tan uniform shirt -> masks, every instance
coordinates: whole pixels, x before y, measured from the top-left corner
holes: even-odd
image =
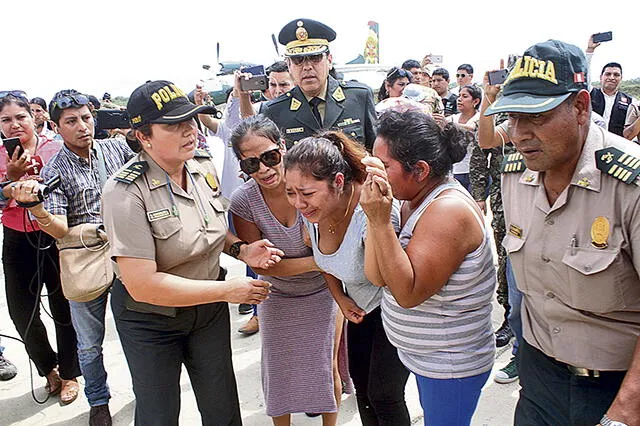
[[[222,196],[216,178],[215,168],[210,158],[194,158],[186,162],[186,191],[170,180],[165,172],[146,153],[140,153],[131,160],[114,176],[109,179],[103,191],[103,219],[111,243],[111,257],[128,257],[155,260],[158,270],[185,278],[215,280],[219,274],[219,257],[224,247],[227,228],[225,211],[228,203]],[[130,183],[119,182],[115,178],[130,166],[139,161],[146,161],[149,169]],[[115,272],[120,279],[119,270]]]
[[[625,129],[633,125],[640,117],[640,102],[634,100],[634,102],[629,105],[625,122]],[[636,142],[640,140],[639,136],[635,136],[632,140]]]
[[[640,281],[637,274],[640,263],[640,188],[635,184],[627,184],[596,168],[595,151],[612,146],[640,159],[640,147],[592,124],[571,182],[551,207],[542,180],[543,174],[526,169],[523,173],[504,173],[502,180],[503,199],[507,234],[503,242],[513,264],[517,285],[523,294],[522,316],[524,338],[532,345],[551,357],[574,366],[600,370],[628,370],[640,331]],[[599,217],[606,218],[610,226],[608,232],[603,232]],[[606,248],[597,242],[605,235]],[[599,236],[593,245],[593,227]]]

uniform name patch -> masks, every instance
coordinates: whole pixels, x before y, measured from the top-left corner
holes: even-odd
[[[304,132],[304,128],[302,127],[298,127],[296,128],[292,128],[286,129],[286,133],[289,134],[301,133]]]
[[[362,121],[360,119],[356,119],[348,118],[337,124],[338,127],[343,127],[354,124],[358,124]]]
[[[166,208],[162,209],[149,212],[147,212],[147,216],[149,221],[152,222],[170,217],[171,213],[170,209]]]

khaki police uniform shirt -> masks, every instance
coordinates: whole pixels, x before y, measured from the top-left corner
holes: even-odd
[[[523,172],[504,172],[502,182],[506,234],[503,244],[513,264],[517,285],[523,294],[522,314],[524,338],[532,345],[551,357],[577,367],[601,370],[628,370],[640,331],[640,281],[637,274],[640,263],[640,189],[635,183],[627,184],[596,168],[595,152],[606,147],[615,147],[640,159],[639,147],[592,124],[570,185],[564,190],[553,206],[549,205],[541,174],[522,167]],[[603,232],[602,218],[610,223],[609,232]],[[640,168],[640,160],[630,164]],[[604,238],[606,245],[600,244]]]
[[[134,157],[115,175],[108,180],[103,193],[104,221],[111,245],[111,258],[126,257],[154,260],[159,271],[186,278],[215,280],[219,274],[219,257],[224,247],[227,228],[225,211],[228,203],[221,195],[215,168],[210,158],[194,158],[186,162],[186,191],[170,180],[163,169],[143,152]],[[130,183],[120,182],[115,178],[126,175],[126,170],[139,161],[146,161],[149,169]],[[120,279],[119,271],[115,272]]]

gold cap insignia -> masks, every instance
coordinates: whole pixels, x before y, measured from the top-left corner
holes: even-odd
[[[344,100],[345,98],[344,92],[343,91],[341,87],[337,87],[335,91],[333,92],[332,96],[336,101],[340,102]]]
[[[212,190],[217,191],[218,189],[218,184],[216,178],[211,173],[207,173],[205,177],[206,181],[208,185]]]
[[[610,225],[607,217],[600,216],[595,218],[592,224],[591,229],[591,236],[592,240],[591,243],[595,248],[602,249],[606,248],[608,245],[608,239],[610,232]]]
[[[290,110],[293,111],[297,111],[300,107],[302,104],[300,101],[294,98],[291,99]]]
[[[308,34],[307,30],[303,27],[303,21],[298,21],[297,24],[298,28],[296,30],[296,38],[301,41],[307,40],[308,38]]]

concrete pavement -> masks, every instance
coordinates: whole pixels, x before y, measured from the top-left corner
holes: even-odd
[[[0,382],[0,425],[54,425],[67,426],[88,424],[89,407],[83,393],[70,406],[61,406],[57,397],[53,398],[41,405],[34,401],[31,394],[31,374],[36,397],[43,400],[46,394],[44,390],[45,379],[38,376],[35,370],[30,374],[28,358],[21,343],[2,337],[2,344],[6,347],[4,355],[19,368],[18,376],[9,382]],[[237,305],[231,305],[233,358],[238,384],[243,423],[248,426],[270,425],[271,421],[265,414],[260,377],[260,335],[245,337],[235,331],[250,317],[237,314]],[[132,425],[135,402],[128,369],[118,338],[110,311],[107,311],[107,331],[104,346],[104,359],[112,395],[110,406],[115,426]],[[505,385],[500,385],[490,380],[483,391],[479,405],[473,420],[473,425],[496,425],[503,426],[512,424],[512,418],[519,388],[517,382]],[[181,425],[200,425],[200,419],[186,370],[181,379],[182,395]],[[342,426],[353,426],[360,425],[354,396],[343,395],[338,424]],[[422,411],[420,407],[414,378],[410,377],[406,392],[406,398],[414,424],[422,424]],[[0,334],[17,336],[7,310],[3,284],[0,291]],[[295,414],[292,418],[292,423],[297,426],[321,424],[321,418],[309,418],[302,414]],[[507,364],[510,357],[510,345],[498,351],[494,371]],[[242,274],[244,270],[243,264],[225,256],[223,262],[233,275]],[[52,320],[42,311],[42,317],[50,332],[50,342],[55,343]],[[500,325],[502,308],[494,302],[494,329]]]

